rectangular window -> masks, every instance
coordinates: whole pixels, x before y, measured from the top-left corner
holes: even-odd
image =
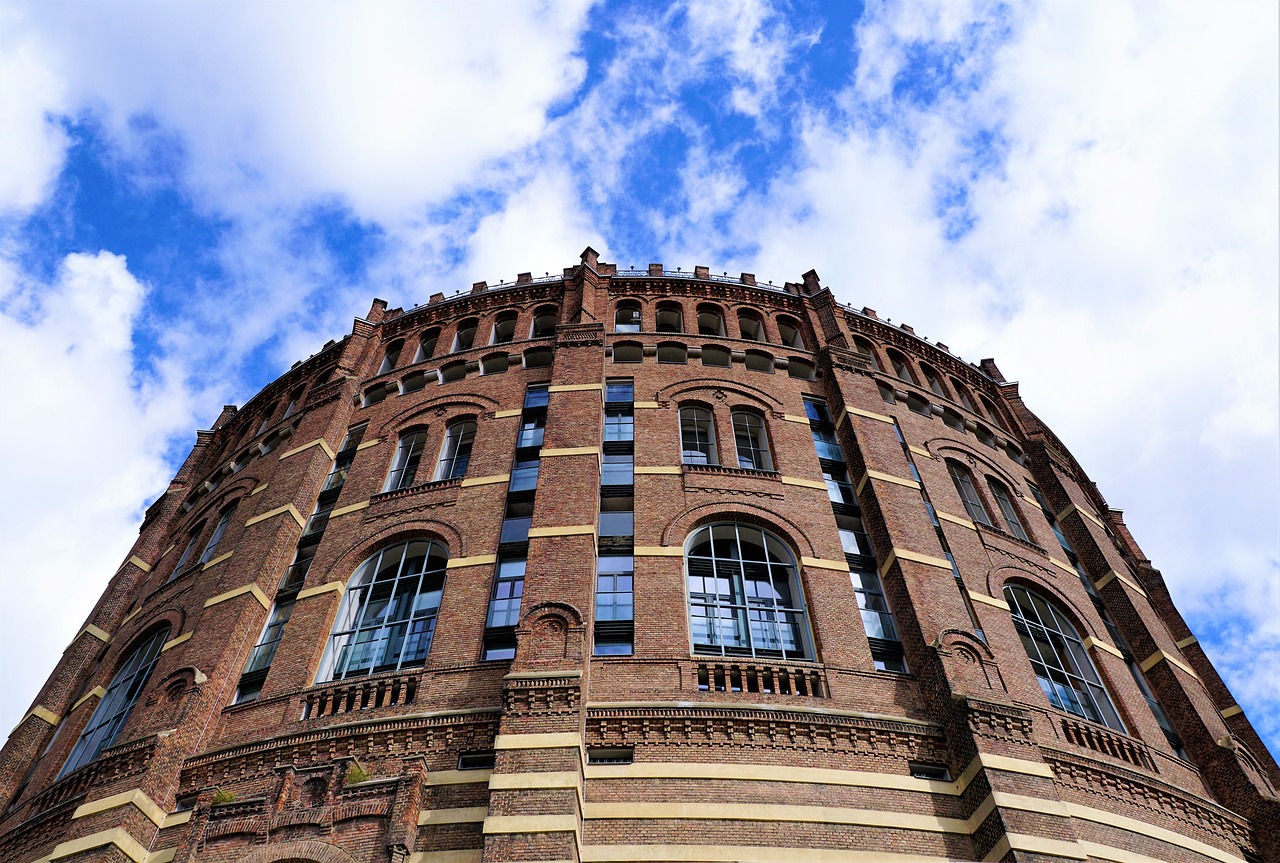
[[[244,703],[256,699],[260,693],[268,671],[273,661],[286,624],[290,618],[294,604],[293,598],[276,603],[273,607],[266,625],[250,655],[237,688],[235,703]]]
[[[235,511],[238,501],[229,506],[222,514],[202,554],[197,562],[201,564],[206,563],[214,557],[223,535]]]
[[[872,656],[874,666],[877,670],[904,673],[908,672],[895,620],[884,595],[883,585],[878,574],[874,572],[852,572],[851,577]]]
[[[634,535],[634,497],[610,497],[602,498],[600,515],[599,536],[603,538],[608,537],[629,537]]]
[[[322,491],[339,488],[343,485],[367,426],[366,424],[361,424],[348,430],[340,446],[332,468],[324,483]]]
[[[548,385],[531,385],[527,388],[523,406],[525,409],[538,408],[546,408],[549,403],[549,389]]]
[[[517,448],[539,447],[543,444],[546,420],[545,414],[531,417],[525,417],[522,422],[517,441]]]
[[[630,406],[626,407],[607,407],[605,412],[604,433],[604,442],[630,442],[634,440],[634,421]]]
[[[634,384],[632,378],[611,378],[606,381],[605,404],[632,403],[634,399]]]
[[[506,514],[503,523],[499,542],[503,544],[518,542],[527,542],[533,514],[533,501],[526,501],[510,500],[507,505]]]
[[[496,574],[492,597],[490,601],[486,624],[487,628],[513,627],[518,625],[526,564],[525,559],[500,560]]]
[[[509,492],[534,491],[536,487],[540,466],[540,458],[517,458],[511,473]]]
[[[732,415],[732,421],[739,468],[752,470],[773,471],[773,466],[763,419],[756,414],[744,411],[735,411]]]
[[[594,639],[593,654],[598,655],[630,655],[633,651],[634,623],[633,584],[633,558],[629,556],[602,556],[598,560],[595,606]]]
[[[845,459],[842,448],[836,439],[834,430],[822,428],[816,428],[810,427],[816,451],[819,458],[828,461],[844,463]]]
[[[832,423],[831,417],[827,408],[826,404],[820,401],[806,397],[803,399],[806,415],[813,422],[821,423],[829,425]]]
[[[602,486],[632,486],[634,482],[634,456],[630,454],[612,454],[606,453],[603,457],[601,481]]]

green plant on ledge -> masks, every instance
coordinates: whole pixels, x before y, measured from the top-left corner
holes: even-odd
[[[373,777],[357,762],[353,760],[348,769],[344,779],[344,785],[352,785],[364,782]]]
[[[233,802],[236,798],[236,794],[226,790],[218,789],[214,792],[211,803],[216,804],[223,804]]]

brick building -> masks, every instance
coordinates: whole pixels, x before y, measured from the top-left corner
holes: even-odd
[[[903,327],[840,305],[812,272],[780,288],[706,272],[621,271],[589,250],[561,275],[491,286],[403,311],[377,300],[348,336],[295,366],[240,409],[227,407],[147,514],[137,542],[0,755],[0,861],[415,863],[482,861],[783,861],[1104,860],[1119,863],[1280,860],[1280,771],[1172,604],[1162,578],[1074,459],[989,360],[975,367]]]

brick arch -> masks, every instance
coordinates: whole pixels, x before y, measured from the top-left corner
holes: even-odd
[[[991,595],[1002,600],[1004,599],[1003,589],[1007,585],[1021,586],[1040,594],[1056,606],[1068,619],[1082,639],[1087,636],[1097,637],[1101,636],[1082,609],[1058,586],[1030,571],[1007,565],[994,568],[988,575],[988,585]]]
[[[446,523],[430,519],[418,519],[391,525],[373,534],[361,537],[341,551],[328,568],[333,580],[341,580],[345,586],[360,563],[384,547],[418,539],[432,539],[440,541],[448,548],[450,559],[466,556],[466,542],[463,534]]]
[[[239,863],[358,863],[353,857],[336,846],[317,840],[297,840],[275,844],[257,849],[241,859]]]
[[[728,502],[717,502],[696,506],[673,517],[662,530],[663,545],[682,547],[690,534],[707,523],[736,521],[758,527],[775,534],[798,552],[796,564],[800,566],[800,558],[817,556],[804,529],[794,521],[770,509],[746,503]]]
[[[479,393],[469,392],[465,394],[446,394],[438,395],[426,401],[406,406],[403,410],[389,417],[380,424],[379,433],[384,434],[402,429],[415,424],[431,425],[443,421],[450,421],[467,412],[475,412],[478,420],[485,411],[499,408],[499,403],[491,397]],[[437,416],[435,412],[442,409],[446,412],[443,416]]]
[[[680,381],[662,388],[656,395],[657,400],[662,401],[682,399],[692,394],[720,389],[744,397],[753,399],[764,405],[766,409],[781,408],[782,402],[775,396],[763,389],[740,381],[724,378],[700,378]]]
[[[926,441],[924,446],[938,458],[944,461],[949,457],[964,464],[970,458],[977,462],[1001,480],[1011,492],[1021,497],[1019,490],[1021,485],[1015,476],[987,455],[950,438],[938,437]]]

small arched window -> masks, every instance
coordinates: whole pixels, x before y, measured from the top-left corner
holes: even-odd
[[[874,347],[870,341],[860,336],[854,336],[854,348],[856,352],[869,358],[873,367],[880,371],[884,371]]]
[[[414,485],[423,450],[427,439],[427,430],[419,429],[401,435],[383,490],[388,492],[410,487]]]
[[[431,645],[449,557],[448,549],[441,543],[431,540],[414,540],[386,548],[365,560],[356,570],[344,595],[321,665],[320,681],[335,680],[424,665]]]
[[[680,333],[684,332],[682,307],[678,303],[670,302],[663,302],[658,304],[656,314],[656,331],[660,333]]]
[[[724,316],[720,307],[710,304],[702,304],[697,307],[697,315],[698,331],[700,335],[709,336],[718,336],[722,337],[725,335]]]
[[[889,350],[888,355],[893,367],[896,376],[903,381],[915,384],[917,383],[908,361],[906,357],[896,351]]]
[[[815,379],[815,370],[813,364],[808,361],[793,357],[788,358],[787,372],[790,377],[810,381]]]
[[[481,375],[487,375],[498,374],[506,372],[509,366],[509,358],[507,353],[496,353],[488,355],[481,360]]]
[[[991,477],[987,477],[988,486],[1012,535],[1024,541],[1030,541],[1022,525],[1007,488],[1001,482]]]
[[[295,389],[290,395],[289,400],[282,418],[287,418],[295,412],[302,398],[305,388],[301,386]]]
[[[752,470],[773,471],[773,466],[764,421],[761,416],[753,412],[744,410],[732,411],[732,421],[739,468]]]
[[[618,302],[615,311],[615,317],[614,332],[619,333],[639,333],[641,328],[641,313],[639,303],[629,300]]]
[[[478,326],[478,319],[470,318],[459,323],[455,337],[452,352],[458,352],[468,350],[474,346],[476,333]]]
[[[794,556],[789,548],[774,535],[746,524],[723,523],[706,526],[693,533],[687,542],[685,556],[692,644],[694,653],[800,659],[809,659],[808,624]]]
[[[930,389],[937,395],[944,398],[949,397],[938,374],[932,367],[922,363],[921,368]]]
[[[774,363],[772,355],[762,351],[753,351],[746,351],[745,360],[745,365],[748,370],[772,374],[774,370]]]
[[[434,380],[437,376],[433,373],[429,378],[427,372],[421,370],[408,374],[401,382],[401,393],[406,394],[416,392],[422,390],[430,380]]]
[[[967,388],[961,383],[952,378],[952,384],[959,402],[964,407],[972,413],[980,415]]]
[[[740,338],[753,341],[761,342],[765,341],[765,334],[762,322],[758,314],[748,310],[739,310],[738,319]]]
[[[947,467],[968,514],[973,521],[990,527],[992,524],[989,516],[973,482],[972,476],[968,469],[956,462],[948,460]]]
[[[439,328],[432,328],[422,333],[414,360],[414,363],[422,362],[432,357],[435,351],[440,333]]]
[[[530,338],[535,339],[549,338],[554,337],[558,320],[558,309],[554,306],[542,306],[535,310],[531,328]]]
[[[552,365],[553,352],[549,349],[545,348],[536,348],[525,351],[523,355],[525,368],[537,368],[548,367]]]
[[[664,343],[657,346],[657,360],[659,363],[682,364],[687,364],[687,348],[684,344],[674,343]]]
[[[188,569],[188,563],[191,559],[192,555],[205,526],[205,522],[201,521],[192,529],[182,553],[169,578],[170,581],[176,578]]]
[[[216,557],[217,549],[239,503],[238,498],[224,507],[214,530],[197,562],[199,564],[204,564]]]
[[[643,353],[643,348],[639,343],[627,342],[622,342],[613,344],[612,353],[612,360],[616,363],[638,363],[642,361]]]
[[[114,743],[152,673],[171,630],[167,625],[152,632],[133,649],[112,679],[59,774],[59,778],[96,759],[104,749]]]
[[[1009,585],[1004,588],[1004,596],[1010,607],[1015,625],[1039,683],[1052,706],[1123,732],[1125,728],[1084,647],[1076,629],[1057,607],[1040,595],[1020,585]]]
[[[717,346],[704,346],[701,351],[701,361],[704,366],[721,367],[730,367],[732,358],[731,353],[728,349]]]
[[[780,316],[777,321],[781,342],[786,346],[803,350],[806,349],[799,322],[795,319],[788,316]]]
[[[461,360],[442,366],[439,371],[440,383],[449,383],[464,379],[466,375],[467,363]]]
[[[473,419],[455,421],[448,426],[438,463],[435,480],[447,480],[465,476],[476,431],[476,423]]]
[[[386,348],[383,360],[377,372],[378,375],[384,374],[393,370],[396,366],[403,348],[403,339],[398,339],[389,343]]]
[[[514,340],[518,314],[514,311],[508,310],[498,314],[495,319],[491,342],[493,344],[502,344],[509,343]]]
[[[686,406],[679,409],[682,455],[682,463],[687,464],[718,465],[713,417],[709,409],[699,406]]]
[[[1006,424],[1002,420],[1000,412],[996,405],[988,397],[979,395],[983,406],[990,418],[996,425],[1002,428],[1006,428]]]
[[[362,398],[362,407],[369,407],[380,403],[385,400],[389,393],[398,391],[398,389],[393,383],[389,386],[384,383],[379,383],[366,390]]]

